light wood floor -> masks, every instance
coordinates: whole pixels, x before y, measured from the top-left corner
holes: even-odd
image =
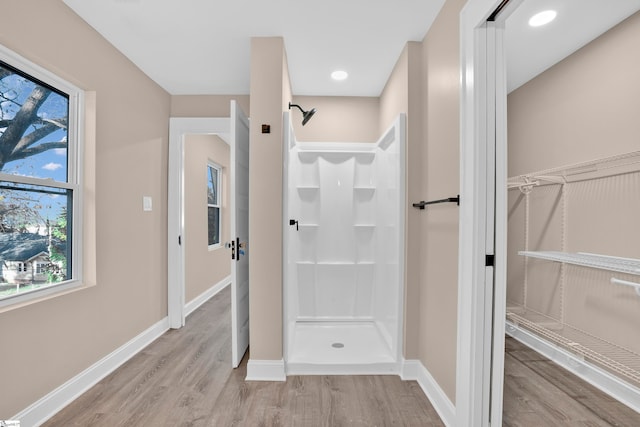
[[[97,426],[172,426],[302,426],[411,426],[420,427],[443,426],[437,414],[415,381],[402,381],[396,376],[290,376],[286,382],[246,382],[246,358],[238,369],[231,369],[230,317],[230,293],[228,287],[189,316],[185,328],[168,332],[47,422],[44,426]]]
[[[227,288],[189,316],[185,327],[178,331],[169,331],[46,423],[47,427],[68,426],[144,426],[296,426],[404,426],[427,427],[443,425],[417,383],[413,381],[402,382],[397,376],[290,376],[286,382],[246,382],[246,358],[238,369],[232,371],[230,357],[230,292]],[[615,401],[516,341],[508,337],[505,364],[505,403],[504,426],[534,427],[545,426],[640,426],[640,415]]]
[[[535,427],[542,426],[614,426],[635,427],[640,426],[640,415],[552,362],[514,339],[506,337],[503,426]]]

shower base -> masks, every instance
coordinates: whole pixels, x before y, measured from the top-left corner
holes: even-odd
[[[287,375],[344,375],[367,374],[399,374],[399,366],[397,359],[374,322],[298,322],[293,327],[289,351],[289,357],[286,365]]]

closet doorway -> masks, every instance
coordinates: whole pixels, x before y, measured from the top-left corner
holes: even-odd
[[[634,45],[602,48],[605,41],[637,29],[639,2],[544,2],[470,0],[462,13],[463,79],[462,128],[463,178],[462,200],[469,201],[470,229],[466,243],[473,248],[479,234],[486,237],[474,249],[495,256],[495,269],[491,264],[467,266],[471,273],[486,272],[485,292],[469,302],[485,326],[483,343],[475,347],[482,361],[461,366],[479,378],[491,378],[491,387],[479,380],[459,406],[459,421],[483,419],[481,425],[502,424],[505,316],[507,333],[525,342],[524,336],[540,335],[558,357],[552,360],[595,384],[594,375],[605,379],[599,387],[636,410],[640,409],[636,365],[640,359],[636,341],[629,339],[638,323],[638,296],[636,292],[640,267],[639,228],[632,223],[640,211],[638,203],[638,121],[630,113],[639,109],[637,75],[640,64]],[[581,42],[572,41],[576,47],[539,68],[515,58],[508,45],[514,41],[509,25],[526,12],[530,2],[540,10],[555,9],[558,15],[554,25],[565,25],[546,47],[519,45],[516,49],[532,59],[563,44],[567,38],[577,36],[592,16],[596,29]],[[534,73],[513,87],[510,61],[523,65]],[[544,99],[544,91],[536,85],[556,79],[555,98]],[[558,68],[572,68],[586,73],[558,81]],[[612,58],[589,59],[598,48],[611,54],[617,50],[621,63]],[[465,196],[465,176],[481,183],[470,191],[474,198]],[[587,8],[596,6],[607,10],[587,12]],[[539,39],[544,38],[541,27],[534,30]],[[461,292],[477,283],[461,284]],[[596,341],[579,340],[580,333]],[[543,348],[527,343],[543,354]],[[578,18],[573,23],[560,17]],[[567,9],[577,3],[579,9]],[[523,92],[531,92],[525,101]]]

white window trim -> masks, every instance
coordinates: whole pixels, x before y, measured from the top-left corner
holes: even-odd
[[[72,261],[71,272],[72,279],[47,287],[30,291],[0,299],[0,311],[21,306],[43,299],[47,299],[58,294],[64,294],[83,286],[83,250],[82,245],[84,241],[83,224],[83,163],[84,123],[85,97],[84,91],[71,83],[5,47],[0,44],[0,60],[25,73],[69,95],[68,140],[67,152],[68,160],[67,169],[68,179],[67,183],[56,182],[56,187],[73,189],[72,210],[73,225],[71,257]],[[33,181],[39,185],[47,185],[46,181],[25,177],[10,175],[11,181],[26,183]]]
[[[210,168],[216,169],[218,174],[217,189],[217,204],[209,204],[207,201],[207,216],[208,214],[208,207],[215,207],[219,209],[218,226],[219,238],[219,242],[208,246],[209,251],[215,250],[223,247],[222,242],[222,214],[221,191],[223,187],[222,178],[223,180],[223,173],[222,175],[223,168],[222,166],[210,160],[207,163],[207,189],[208,187],[208,173]],[[207,234],[208,232],[208,221],[207,223]],[[207,241],[208,243],[208,236]]]

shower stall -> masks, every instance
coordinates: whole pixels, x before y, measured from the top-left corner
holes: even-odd
[[[289,114],[285,114],[285,164],[284,295],[284,346],[287,375],[309,374],[399,373],[402,346],[404,237],[404,161],[405,120],[402,114],[376,143],[347,143],[297,142],[289,120]]]

